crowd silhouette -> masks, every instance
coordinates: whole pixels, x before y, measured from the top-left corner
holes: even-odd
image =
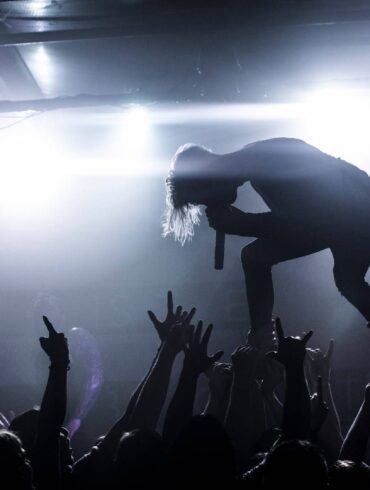
[[[68,432],[63,426],[68,402],[67,378],[70,367],[68,341],[64,334],[57,331],[47,317],[42,317],[49,336],[40,338],[40,346],[50,360],[48,379],[40,407],[15,416],[10,423],[3,414],[0,420],[0,465],[2,488],[17,489],[105,489],[142,488],[146,486],[173,488],[198,484],[205,488],[219,487],[266,488],[370,488],[370,470],[365,461],[370,429],[370,384],[364,387],[364,400],[347,434],[343,437],[340,421],[331,390],[331,362],[335,341],[330,341],[327,352],[311,347],[314,338],[312,330],[297,337],[286,337],[280,319],[271,320],[270,333],[258,349],[248,344],[237,346],[230,359],[221,361],[224,352],[207,353],[213,326],[196,320],[196,308],[184,312],[182,306],[174,307],[172,292],[168,292],[166,318],[162,321],[150,310],[149,317],[159,336],[159,347],[148,371],[133,393],[121,416],[82,458],[74,460]],[[209,395],[202,413],[193,413],[198,381],[203,374],[208,378]],[[184,358],[174,394],[166,405],[172,367],[178,354]],[[163,425],[158,423],[165,406]]]

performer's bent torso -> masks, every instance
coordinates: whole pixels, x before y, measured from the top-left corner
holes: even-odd
[[[216,155],[203,149],[204,155],[191,155],[197,147],[185,148],[177,153],[168,182],[168,202],[182,211],[196,213],[193,205],[204,204],[213,207],[224,204],[230,204],[236,199],[236,188],[248,181],[271,210],[264,213],[245,213],[239,217],[239,224],[235,230],[219,225],[217,221],[214,227],[223,231],[257,238],[242,250],[242,262],[245,276],[252,334],[270,323],[273,305],[273,289],[271,269],[274,264],[330,248],[334,258],[334,278],[339,291],[370,321],[370,287],[363,279],[370,264],[370,179],[368,175],[353,165],[328,155],[298,139],[278,138],[253,143],[236,152],[225,155]],[[169,214],[166,233],[176,233],[176,224]],[[231,220],[233,215],[219,207],[221,213]],[[223,195],[222,188],[226,189]]]

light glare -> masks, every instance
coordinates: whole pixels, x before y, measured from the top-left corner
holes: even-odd
[[[303,130],[305,139],[322,150],[334,155],[350,160],[357,160],[362,161],[370,156],[367,148],[368,130],[370,119],[369,113],[370,101],[368,94],[358,90],[331,87],[315,92],[306,98],[303,104]]]
[[[1,134],[0,143],[2,151],[2,158],[0,164],[0,209],[13,217],[31,215],[36,213],[40,215],[47,213],[51,200],[55,195],[61,182],[61,177],[57,170],[57,164],[53,157],[55,153],[55,148],[50,138],[43,138],[41,133],[36,134],[24,128],[23,132],[19,127],[7,131]]]

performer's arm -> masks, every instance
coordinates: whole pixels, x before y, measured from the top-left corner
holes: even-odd
[[[254,236],[251,232],[251,213],[246,213],[233,206],[226,206],[224,207],[210,207],[206,208],[206,213],[210,227],[223,233],[228,234],[242,236]]]

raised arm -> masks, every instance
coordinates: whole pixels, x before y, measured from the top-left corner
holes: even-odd
[[[284,368],[278,361],[264,357],[266,358],[260,360],[260,366],[262,369],[262,374],[263,376],[261,386],[261,392],[263,397],[265,412],[266,428],[280,428],[282,423],[283,405],[276,393],[277,387],[284,382]]]
[[[278,343],[278,351],[267,355],[276,359],[285,367],[286,375],[286,392],[283,412],[282,429],[284,439],[308,439],[310,434],[311,412],[310,401],[310,397],[304,373],[304,362],[306,351],[306,344],[312,335],[312,331],[303,336],[303,338],[295,337],[285,337],[279,318],[276,318],[275,325]]]
[[[172,443],[185,424],[193,414],[193,408],[196,391],[197,382],[200,375],[208,370],[212,364],[218,361],[223,354],[222,350],[211,356],[208,356],[207,351],[209,339],[212,331],[213,326],[209,324],[202,338],[202,322],[198,322],[196,329],[192,326],[189,333],[189,339],[188,344],[185,349],[185,355],[182,369],[177,387],[166,414],[163,435],[168,444]]]
[[[317,380],[317,388],[315,393],[311,397],[311,435],[310,439],[315,443],[319,442],[319,433],[328,416],[329,409],[323,395],[323,383],[320,375]]]
[[[180,320],[182,313],[181,307],[178,307],[176,313],[174,313],[173,300],[173,296],[171,291],[168,291],[167,296],[167,312],[166,317],[162,323],[152,311],[148,311],[148,315],[154,327],[158,334],[161,343],[149,369],[141,381],[132,394],[125,410],[122,415],[114,424],[108,432],[100,444],[101,448],[113,454],[117,447],[122,434],[132,428],[131,422],[138,399],[155,365],[157,365],[159,356],[161,352],[163,344],[169,339],[173,325]]]
[[[230,397],[230,402],[227,413],[225,423],[226,428],[229,433],[235,447],[239,462],[243,465],[251,455],[252,449],[265,430],[265,424],[262,397],[256,379],[256,370],[258,361],[260,357],[260,352],[249,346],[240,346],[234,352],[231,357],[233,370],[233,379]]]
[[[59,481],[59,441],[60,431],[65,417],[67,400],[67,372],[69,368],[69,353],[67,340],[63,333],[58,333],[45,315],[43,320],[48,331],[49,336],[40,338],[40,345],[50,360],[49,375],[40,410],[38,429],[36,439],[36,459],[35,476],[38,484],[38,488],[57,488]]]
[[[72,478],[72,488],[76,490],[82,488],[104,488],[109,480],[116,451],[123,433],[130,430],[130,420],[140,392],[158,357],[159,351],[158,350],[148,371],[144,377],[133,392],[127,405],[121,417],[116,421],[103,438],[97,444],[93,446],[89,453],[85,455],[77,461],[73,467]]]
[[[124,432],[130,430],[130,422],[137,400],[146,381],[154,365],[156,364],[160,350],[158,350],[148,371],[135,389],[130,398],[126,408],[122,415],[109,430],[104,438],[99,445],[99,448],[112,458],[118,446],[118,444]]]
[[[319,349],[307,349],[308,376],[312,379],[311,384],[320,377],[322,385],[322,396],[327,405],[328,411],[327,415],[317,435],[319,443],[325,448],[327,454],[334,460],[338,459],[339,452],[343,442],[340,420],[333,396],[331,386],[332,371],[331,362],[334,350],[334,341],[330,340],[328,348],[325,354]]]
[[[224,423],[227,409],[229,405],[231,386],[233,377],[232,372],[232,366],[229,364],[216,362],[204,373],[207,375],[209,383],[209,397],[203,413],[205,414],[212,415],[218,419],[222,423]]]
[[[354,461],[356,463],[360,463],[364,461],[366,451],[370,434],[370,384],[368,384],[365,389],[364,400],[344,440],[340,453],[339,459]]]
[[[173,309],[172,296],[169,292],[168,303],[168,313],[165,322],[159,322],[153,313],[149,311],[149,315],[162,339],[162,343],[156,360],[150,372],[143,385],[132,413],[129,425],[133,428],[144,428],[152,430],[156,429],[157,423],[167,395],[171,372],[174,361],[178,353],[185,348],[186,338],[189,329],[190,323],[196,311],[193,307],[190,313],[182,312],[182,307],[178,306],[174,314]]]
[[[73,470],[73,482],[76,488],[101,483],[102,487],[109,477],[114,456],[120,440],[124,432],[129,431],[139,426],[155,425],[158,416],[163,403],[170,373],[174,357],[173,346],[182,341],[183,330],[178,329],[182,326],[181,318],[185,319],[188,315],[183,313],[179,306],[174,313],[172,294],[170,290],[167,295],[167,314],[164,321],[160,322],[152,311],[148,312],[150,318],[159,336],[161,344],[148,371],[131,396],[127,406],[122,415],[113,425],[102,440],[87,454],[76,463]],[[161,373],[165,373],[163,379],[159,379]],[[147,399],[153,395],[153,399]]]

